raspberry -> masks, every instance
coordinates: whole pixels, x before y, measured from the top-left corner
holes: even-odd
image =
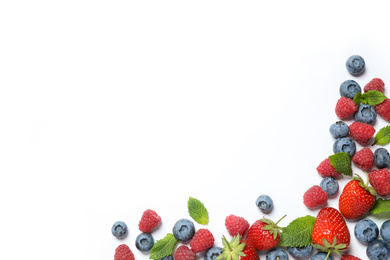
[[[363,259],[350,255],[343,255],[341,259],[339,260],[361,260]]]
[[[317,168],[317,172],[323,177],[331,177],[336,178],[340,176],[341,174],[338,172],[337,172],[335,168],[331,165],[330,160],[331,159],[327,158],[325,160],[321,162]]]
[[[337,102],[335,110],[337,116],[342,120],[346,119],[353,115],[357,110],[357,106],[352,99],[350,99],[346,97],[341,97]]]
[[[379,115],[384,119],[387,121],[390,121],[390,99],[388,98],[386,98],[382,103],[375,106],[375,110],[377,113]]]
[[[159,225],[161,221],[161,217],[154,211],[150,209],[144,211],[140,221],[138,225],[140,231],[145,233],[149,233]]]
[[[372,90],[376,90],[383,93],[384,91],[384,87],[385,85],[383,81],[379,78],[373,78],[370,82],[366,84],[364,88],[364,92],[370,91]]]
[[[190,248],[185,245],[180,245],[176,250],[174,254],[174,259],[177,260],[195,260],[196,258],[196,254]]]
[[[352,158],[352,160],[356,166],[363,170],[364,171],[368,171],[373,166],[374,162],[374,155],[371,149],[369,148],[364,148],[355,153],[355,154]]]
[[[382,196],[386,196],[390,194],[390,173],[389,169],[385,168],[384,169],[376,170],[370,172],[368,176],[369,176],[369,181],[372,187],[374,188],[378,195]]]
[[[309,208],[314,208],[318,206],[322,205],[326,203],[328,199],[328,193],[327,193],[324,191],[322,189],[319,185],[314,185],[305,192],[303,196],[304,204]]]
[[[374,136],[375,132],[375,128],[372,126],[368,124],[359,122],[354,122],[349,126],[350,134],[355,141],[362,145],[367,145],[368,141]]]
[[[227,229],[228,232],[232,237],[237,235],[237,233],[241,236],[243,236],[243,233],[248,229],[250,225],[248,221],[242,217],[240,217],[236,216],[232,214],[228,216],[227,216],[225,220],[225,225]]]
[[[195,234],[192,239],[190,243],[191,250],[196,253],[202,252],[205,251],[213,246],[214,242],[214,238],[211,232],[207,229],[199,229]]]
[[[135,258],[132,252],[129,247],[125,244],[122,244],[118,246],[115,251],[114,260],[135,260]]]

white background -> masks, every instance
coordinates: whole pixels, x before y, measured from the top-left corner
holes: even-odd
[[[334,109],[339,93],[339,86],[344,80],[354,79],[363,86],[375,76],[390,84],[390,58],[389,13],[384,0],[363,4],[358,1],[328,1],[323,4],[301,1],[52,1],[5,1],[0,2],[0,194],[1,210],[0,219],[0,259],[113,259],[115,248],[122,243],[128,244],[138,260],[149,258],[134,247],[135,238],[139,233],[138,222],[144,210],[153,208],[162,218],[162,225],[153,234],[156,240],[171,232],[173,224],[180,218],[189,218],[186,206],[189,195],[203,201],[209,211],[210,221],[208,226],[220,247],[222,234],[228,235],[223,224],[228,214],[243,216],[251,223],[263,216],[255,204],[256,198],[263,193],[274,198],[275,209],[267,216],[275,221],[287,214],[281,225],[285,226],[295,218],[309,214],[315,216],[319,210],[309,210],[301,203],[304,191],[321,180],[316,171],[318,164],[332,153],[333,139],[329,133],[329,126],[337,120]],[[349,75],[345,68],[346,58],[357,53],[366,59],[366,71],[360,78]],[[118,220],[126,221],[130,233],[123,241],[111,236],[111,225]],[[365,249],[353,236],[354,222],[348,222],[352,236],[350,253],[366,260]],[[386,123],[379,117],[374,127],[378,130]],[[328,205],[338,207],[336,198],[329,200]],[[385,218],[374,218],[379,226]],[[341,188],[349,178],[342,178],[340,182]]]

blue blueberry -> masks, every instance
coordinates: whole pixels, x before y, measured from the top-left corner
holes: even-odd
[[[273,206],[273,201],[270,196],[266,195],[261,195],[257,198],[256,203],[256,204],[263,213],[268,213],[272,210]]]
[[[346,137],[348,135],[349,131],[349,126],[345,123],[341,121],[337,121],[337,122],[331,125],[329,130],[330,130],[331,135],[336,138]]]
[[[287,253],[284,249],[280,248],[275,248],[268,252],[268,254],[266,256],[266,260],[288,260],[289,258],[289,257]]]
[[[365,62],[363,58],[361,56],[357,55],[353,55],[347,59],[346,63],[346,67],[348,71],[351,75],[357,76],[361,75],[364,71],[365,67]]]
[[[135,244],[137,249],[143,252],[146,252],[151,250],[154,244],[154,240],[152,235],[148,233],[141,233],[136,237],[136,241]]]
[[[328,253],[326,252],[317,252],[317,253],[313,255],[310,259],[311,260],[322,260],[326,259],[326,258]],[[329,258],[328,256],[327,260],[333,260],[335,259],[331,256],[333,255],[329,255]]]
[[[215,246],[210,248],[206,251],[204,258],[204,260],[215,260],[215,258],[219,256],[222,252],[222,248],[220,247]]]
[[[157,260],[173,260],[173,256],[171,255],[164,257]]]
[[[372,125],[376,120],[377,116],[377,114],[374,108],[371,106],[367,104],[361,104],[362,105],[359,105],[358,109],[355,113],[354,116],[355,121]]]
[[[353,99],[356,94],[361,92],[361,88],[359,84],[356,81],[352,80],[346,80],[341,84],[339,92],[342,97],[346,97],[352,99]]]
[[[289,254],[295,258],[305,258],[309,256],[312,253],[313,247],[312,245],[308,245],[310,246],[302,247],[288,247],[287,250]]]
[[[369,259],[372,260],[385,260],[389,259],[390,255],[390,247],[388,243],[382,240],[375,240],[369,244],[366,249],[366,253]]]
[[[344,137],[336,140],[333,146],[333,149],[334,153],[344,152],[349,154],[350,158],[351,157],[355,154],[356,150],[356,144],[354,140],[352,138],[348,137]]]
[[[361,242],[362,243],[367,244],[377,239],[379,234],[379,230],[377,224],[376,226],[375,222],[370,219],[364,219],[357,222],[354,228],[354,234],[357,240]]]
[[[390,220],[388,220],[384,222],[383,223],[380,228],[380,235],[382,236],[383,240],[384,240],[389,243],[390,243]]]
[[[379,148],[375,150],[374,155],[374,164],[380,169],[382,169],[390,166],[390,155],[386,148]]]
[[[113,224],[111,231],[114,236],[118,238],[123,238],[127,234],[127,230],[128,230],[127,226],[124,222],[120,221],[118,221]]]
[[[195,228],[194,224],[191,220],[185,219],[179,219],[175,224],[173,228],[173,234],[176,239],[182,242],[187,242],[187,241],[191,240],[195,233]]]
[[[336,195],[339,189],[339,185],[337,181],[334,178],[330,177],[324,177],[320,183],[320,187],[326,192],[327,192],[329,197],[332,197]]]

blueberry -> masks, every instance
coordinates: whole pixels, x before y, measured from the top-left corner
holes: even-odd
[[[313,255],[310,259],[311,260],[322,260],[326,259],[326,258],[328,253],[326,252],[317,252],[317,253]],[[329,255],[329,258],[328,256],[327,260],[334,260],[332,256],[333,255]]]
[[[365,62],[363,58],[361,56],[357,55],[353,55],[347,59],[346,63],[346,67],[348,71],[351,75],[358,76],[362,74],[365,68]]]
[[[118,238],[123,238],[127,233],[127,226],[124,222],[120,221],[118,221],[113,224],[111,231],[114,236]]]
[[[185,219],[179,219],[175,224],[173,228],[173,234],[176,239],[182,242],[187,242],[187,241],[191,240],[195,233],[195,228],[194,224],[191,220]]]
[[[351,158],[355,153],[356,151],[356,144],[354,140],[352,138],[348,137],[344,137],[336,140],[333,146],[333,149],[334,153],[344,152],[348,153]]]
[[[270,196],[266,195],[261,195],[257,198],[256,203],[256,204],[263,213],[268,213],[272,210],[273,206],[273,201]]]
[[[159,260],[173,260],[173,256],[171,255],[167,255],[169,256],[166,256],[162,258],[158,259]]]
[[[357,239],[361,242],[365,244],[368,244],[378,238],[379,232],[378,226],[375,223],[375,222],[370,219],[364,219],[357,222],[354,228],[354,234]]]
[[[360,106],[359,104],[358,110],[355,112],[354,117],[355,121],[372,125],[375,121],[377,117],[377,114],[374,108],[371,106],[367,104],[361,104]]]
[[[390,166],[390,155],[386,148],[379,148],[375,150],[374,155],[374,164],[380,169],[382,169]]]
[[[382,236],[383,240],[384,240],[389,243],[390,243],[390,220],[388,220],[384,222],[383,223],[380,228],[380,235]]]
[[[332,197],[336,195],[339,189],[339,185],[337,181],[334,178],[330,177],[324,177],[320,183],[320,187],[326,192],[327,192],[329,197]]]
[[[305,258],[309,256],[312,253],[313,247],[312,245],[309,245],[305,247],[288,247],[287,250],[289,254],[295,258]]]
[[[289,257],[287,253],[284,249],[280,248],[275,248],[268,252],[268,254],[266,256],[266,260],[288,260],[289,258]]]
[[[346,80],[341,84],[339,92],[342,97],[346,97],[352,99],[353,99],[356,94],[361,92],[361,88],[359,84],[356,81],[352,80]]]
[[[331,135],[336,138],[346,137],[347,136],[349,132],[349,128],[347,124],[341,121],[337,121],[337,122],[331,125],[329,130],[330,130]]]
[[[387,260],[390,256],[390,247],[388,243],[382,240],[375,240],[369,244],[366,249],[366,253],[369,259],[372,260]]]
[[[154,244],[154,240],[152,235],[148,233],[141,233],[136,237],[136,241],[135,244],[137,249],[141,251],[146,252],[151,250]]]
[[[204,260],[215,260],[215,258],[219,256],[222,252],[222,248],[220,247],[215,246],[210,248],[206,251],[204,258]]]

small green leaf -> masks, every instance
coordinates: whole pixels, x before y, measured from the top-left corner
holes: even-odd
[[[381,198],[379,198],[371,209],[369,213],[373,215],[379,214],[382,213],[390,212],[390,200],[385,200]]]
[[[150,259],[159,259],[173,254],[174,248],[176,245],[178,241],[171,233],[168,233],[164,238],[157,241],[156,242],[150,252],[149,260]]]
[[[386,96],[382,93],[380,91],[374,90],[370,90],[372,91],[368,91],[362,95],[362,102],[369,105],[374,106],[382,103],[386,98]]]
[[[389,125],[380,129],[377,133],[374,138],[375,138],[373,145],[377,144],[382,146],[387,144],[390,143],[390,127]]]
[[[203,203],[198,200],[194,198],[190,197],[188,201],[188,211],[191,217],[198,223],[203,225],[207,225],[209,220],[209,217],[207,209],[204,207]]]
[[[331,165],[335,168],[336,171],[343,174],[348,176],[352,176],[353,175],[351,163],[351,160],[348,154],[344,152],[340,152],[338,153],[337,153],[328,157],[330,160]]]
[[[314,225],[316,218],[312,216],[308,215],[307,216],[301,217],[294,220],[285,228],[282,229],[283,231],[281,235],[280,245],[288,247],[303,247],[312,244],[312,233]]]
[[[359,106],[362,101],[362,96],[361,92],[357,92],[354,97],[353,100],[356,105]]]

